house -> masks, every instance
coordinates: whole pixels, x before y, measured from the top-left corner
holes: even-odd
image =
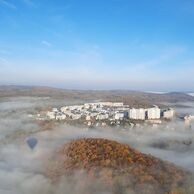
[[[53,112],[58,112],[58,109],[57,108],[53,108],[52,111]]]
[[[56,115],[56,120],[65,120],[66,119],[66,115],[61,113],[60,113]]]
[[[86,116],[86,121],[90,121],[91,120],[91,116],[89,115]]]
[[[62,112],[66,115],[66,116],[71,117],[72,115],[71,111],[67,110]]]
[[[77,120],[81,118],[81,114],[71,114],[71,119],[73,120]]]
[[[69,109],[68,106],[63,106],[65,107],[61,107],[60,111],[61,109],[61,112],[65,112]]]
[[[55,119],[56,117],[56,113],[51,111],[49,111],[46,113],[46,117],[51,120]]]
[[[115,113],[115,117],[114,115],[115,120],[123,120],[125,116],[124,112],[119,112]]]
[[[96,120],[104,120],[109,118],[109,115],[107,114],[100,114],[96,116]]]
[[[85,109],[89,109],[90,108],[90,104],[89,103],[85,103],[84,106]]]

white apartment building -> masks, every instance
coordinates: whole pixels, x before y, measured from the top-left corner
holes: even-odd
[[[111,104],[113,105],[111,106],[116,107],[123,107],[124,106],[123,102],[116,102]]]
[[[169,110],[164,110],[163,113],[163,118],[170,119],[172,119],[174,116],[174,110],[172,109],[167,109]]]
[[[129,117],[130,119],[139,120],[145,120],[146,116],[146,110],[142,108],[138,109],[133,108],[129,110]]]
[[[156,106],[152,108],[148,108],[147,111],[147,118],[150,119],[160,119],[161,117],[161,110]]]
[[[85,103],[84,106],[86,108],[91,108],[89,107],[96,108],[105,106],[110,107],[120,107],[124,106],[123,102],[97,102],[93,103]]]

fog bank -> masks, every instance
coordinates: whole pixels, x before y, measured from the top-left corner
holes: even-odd
[[[0,101],[0,169],[0,194],[30,194],[34,193],[41,194],[52,194],[85,193],[85,189],[81,187],[83,178],[83,174],[81,177],[74,177],[77,179],[78,185],[73,185],[65,176],[57,186],[56,186],[51,183],[50,179],[45,176],[45,166],[48,161],[49,154],[70,140],[83,137],[98,137],[112,139],[122,143],[126,143],[142,152],[151,154],[157,157],[174,163],[184,168],[194,172],[194,168],[193,164],[194,158],[194,130],[185,130],[184,122],[176,120],[171,123],[162,125],[156,128],[152,128],[148,126],[144,126],[133,129],[103,128],[89,129],[82,127],[75,127],[65,124],[61,124],[55,127],[54,129],[42,131],[39,125],[34,121],[27,117],[27,113],[30,111],[35,111],[37,107],[56,106],[63,102],[52,99],[24,97],[20,98],[16,98],[4,99]],[[27,145],[26,141],[29,137],[33,137],[37,138],[38,142],[37,146],[33,150]],[[100,188],[98,184],[91,182],[89,187],[93,192],[95,188]],[[105,189],[101,188],[101,190],[96,190],[102,193],[109,192]],[[192,107],[188,109],[192,111]]]

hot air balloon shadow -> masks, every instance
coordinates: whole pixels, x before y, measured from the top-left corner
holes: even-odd
[[[34,148],[35,148],[38,142],[39,141],[35,138],[33,137],[31,137],[27,139],[26,142],[32,151]]]

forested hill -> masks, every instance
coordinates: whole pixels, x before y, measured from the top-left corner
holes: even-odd
[[[157,93],[153,93],[137,91],[119,90],[69,90],[49,87],[35,86],[0,86],[0,97],[5,97],[28,96],[33,96],[48,97],[68,99],[76,99],[92,101],[92,100],[121,101],[132,106],[137,106],[135,105],[143,106],[147,106],[154,103],[156,104],[166,102],[175,103],[179,102],[183,102],[194,101],[194,97],[189,95],[185,93],[178,92],[164,93],[161,94]]]

